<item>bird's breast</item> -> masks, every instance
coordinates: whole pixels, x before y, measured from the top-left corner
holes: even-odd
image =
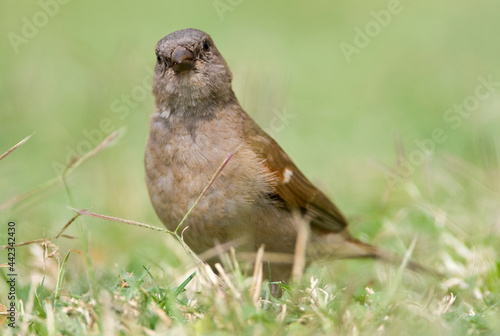
[[[195,126],[175,123],[166,123],[163,119],[153,118],[145,155],[146,179],[152,203],[159,217],[170,230],[175,229],[186,213],[193,205],[222,164],[227,161],[219,175],[193,209],[186,222],[192,234],[184,236],[189,241],[190,237],[196,237],[196,241],[191,244],[195,246],[195,251],[205,249],[213,245],[214,240],[227,241],[234,231],[242,231],[244,225],[256,221],[255,206],[262,206],[264,195],[270,187],[272,176],[268,176],[260,159],[247,147],[236,127],[220,129],[220,120],[208,121]]]

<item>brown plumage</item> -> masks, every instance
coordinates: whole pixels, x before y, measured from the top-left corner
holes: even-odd
[[[156,49],[157,60],[153,88],[157,108],[151,119],[151,128],[147,143],[145,158],[146,180],[152,202],[159,217],[170,230],[175,229],[183,217],[221,164],[231,153],[235,153],[216,180],[193,210],[185,224],[188,228],[184,234],[185,241],[196,253],[201,253],[221,243],[244,239],[245,243],[237,247],[243,251],[254,251],[263,244],[267,252],[294,254],[297,235],[297,216],[310,225],[309,257],[324,257],[330,255],[353,257],[369,256],[390,259],[390,255],[352,238],[347,229],[347,220],[335,205],[305,177],[279,145],[253,121],[241,107],[231,88],[232,75],[226,63],[208,34],[195,29],[186,29],[171,33],[158,42]],[[270,266],[272,280],[287,280],[293,267],[291,263],[280,264],[274,263]]]

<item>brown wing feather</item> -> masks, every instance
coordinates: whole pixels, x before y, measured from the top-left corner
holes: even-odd
[[[246,130],[253,130],[252,134],[248,134],[246,138],[250,146],[259,158],[263,159],[264,165],[269,169],[271,173],[279,177],[275,189],[276,195],[271,195],[271,198],[283,201],[286,208],[290,210],[297,209],[306,214],[311,218],[311,225],[333,232],[341,232],[347,225],[347,221],[338,208],[318,189],[314,186],[296,166],[291,159],[284,151],[277,142],[257,126],[258,127],[247,127]],[[285,176],[286,168],[292,173],[289,177]]]

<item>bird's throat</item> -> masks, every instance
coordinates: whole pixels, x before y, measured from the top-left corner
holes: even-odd
[[[195,94],[189,94],[189,92],[177,93],[173,93],[166,95],[162,101],[156,101],[157,108],[157,112],[159,112],[161,117],[168,119],[174,116],[186,118],[200,116],[209,116],[214,114],[218,109],[235,100],[236,98],[232,90],[223,94],[205,96],[201,97]]]

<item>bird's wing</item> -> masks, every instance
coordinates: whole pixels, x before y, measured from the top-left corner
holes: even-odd
[[[273,194],[269,195],[271,199],[276,200],[282,203],[284,207],[291,211],[295,209],[299,210],[304,214],[311,218],[311,225],[333,232],[341,232],[347,225],[347,221],[338,208],[318,189],[312,184],[296,166],[291,159],[284,151],[275,140],[258,127],[248,127],[251,131],[246,137],[248,144],[253,151],[263,162],[271,174],[278,177]]]

